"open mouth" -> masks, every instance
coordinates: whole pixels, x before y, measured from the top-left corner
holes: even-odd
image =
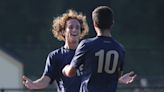
[[[71,34],[71,36],[78,36],[78,34]]]

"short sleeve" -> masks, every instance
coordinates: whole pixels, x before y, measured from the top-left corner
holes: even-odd
[[[51,53],[50,53],[47,58],[44,71],[43,76],[47,76],[50,77],[51,81],[50,80],[50,85],[55,79],[55,77],[57,73],[57,64],[55,64],[55,61]]]
[[[77,48],[75,52],[75,54],[71,62],[71,66],[72,66],[78,69],[81,64],[84,64],[85,58],[85,56],[87,52],[87,45],[86,45],[84,40],[82,41],[81,41]]]

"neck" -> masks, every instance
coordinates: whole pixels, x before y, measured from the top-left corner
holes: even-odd
[[[111,32],[111,30],[109,29],[103,30],[103,33],[100,29],[96,28],[98,29],[95,29],[97,34],[97,36],[103,36],[108,37],[112,37]]]
[[[77,48],[78,44],[78,42],[70,42],[66,41],[64,47],[64,48],[71,49],[75,50]]]

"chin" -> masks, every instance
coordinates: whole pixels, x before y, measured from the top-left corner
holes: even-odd
[[[73,38],[75,39],[71,39],[70,42],[75,43],[79,42],[80,41],[76,39],[78,38]]]
[[[79,41],[77,40],[72,40],[71,42],[73,43],[77,43]]]

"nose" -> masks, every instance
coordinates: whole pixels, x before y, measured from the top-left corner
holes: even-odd
[[[78,32],[78,28],[75,27],[71,30],[74,32]]]

